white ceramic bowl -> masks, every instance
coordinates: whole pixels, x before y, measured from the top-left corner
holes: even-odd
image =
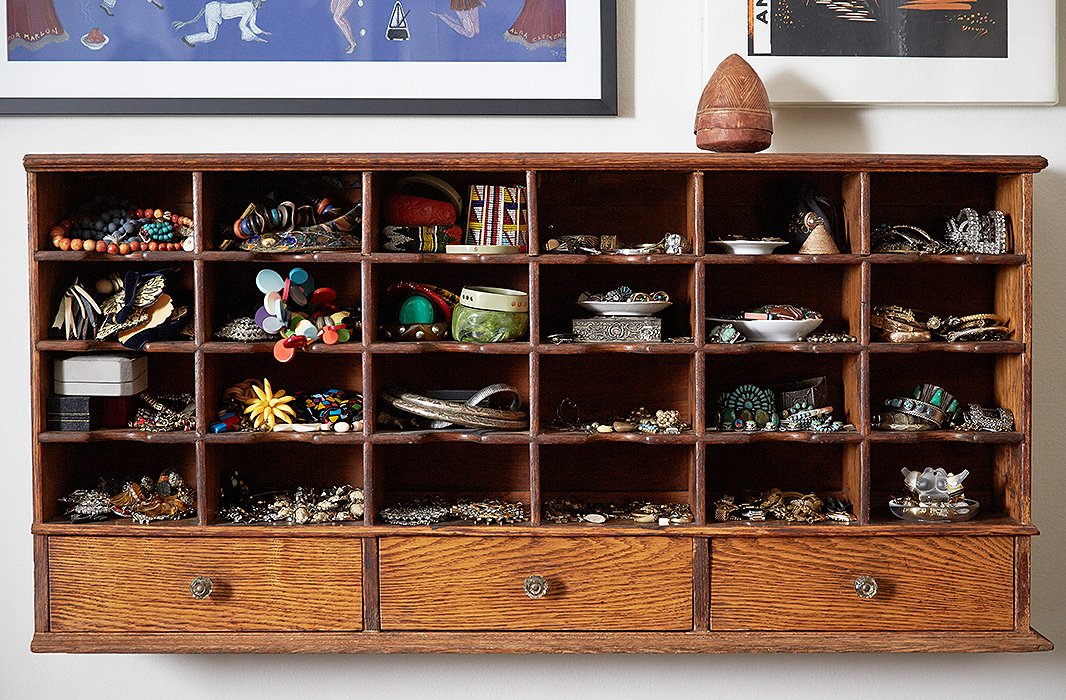
[[[823,319],[813,319],[791,320],[784,319],[774,320],[744,320],[708,317],[707,320],[716,324],[731,323],[748,341],[763,342],[795,342],[800,338],[812,332],[822,324]]]
[[[787,245],[787,241],[747,240],[720,240],[708,242],[724,248],[731,254],[746,255],[765,255],[773,253],[777,248]]]
[[[600,316],[628,316],[639,317],[650,316],[668,308],[673,303],[668,301],[628,302],[607,302],[581,301],[577,303],[580,307]]]
[[[104,41],[100,43],[93,43],[88,40],[89,34],[84,34],[81,39],[81,43],[87,48],[91,50],[100,50],[109,43],[110,39],[108,36],[104,35]]]

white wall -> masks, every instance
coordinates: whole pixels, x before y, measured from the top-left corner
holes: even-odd
[[[9,392],[0,407],[0,425],[7,426],[0,481],[0,698],[114,698],[405,697],[670,698],[738,693],[742,697],[894,697],[939,695],[1014,698],[1066,697],[1066,652],[1024,655],[819,656],[469,657],[456,656],[392,657],[212,657],[31,655],[32,607],[31,503],[25,245],[25,192],[21,158],[26,152],[489,151],[693,151],[692,121],[701,89],[699,0],[619,0],[620,117],[599,119],[451,118],[0,118],[0,228],[11,254],[0,258],[0,282],[4,354],[0,382]],[[1066,329],[1062,281],[1066,273],[1066,107],[789,108],[775,112],[775,151],[1043,154],[1052,166],[1036,178],[1036,334],[1034,446],[1034,521],[1044,532],[1033,545],[1033,625],[1066,649],[1066,588],[1062,563],[1066,548],[1063,378],[1066,374]],[[936,597],[932,590],[929,600],[915,600],[915,616]],[[157,91],[181,93],[180,86],[160,86]]]

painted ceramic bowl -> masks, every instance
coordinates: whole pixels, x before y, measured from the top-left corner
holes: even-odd
[[[748,341],[761,342],[795,342],[817,329],[822,324],[823,319],[808,319],[792,320],[788,319],[768,320],[748,320],[708,317],[707,320],[718,324],[731,323]]]
[[[599,316],[620,316],[641,317],[650,316],[664,310],[673,304],[667,301],[625,302],[591,301],[578,301],[577,305]]]

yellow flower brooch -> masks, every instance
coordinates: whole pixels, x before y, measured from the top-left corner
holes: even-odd
[[[295,412],[289,403],[295,400],[294,396],[286,395],[284,390],[273,391],[268,379],[264,379],[262,387],[252,383],[251,389],[255,395],[244,399],[246,406],[244,413],[249,414],[256,430],[263,430],[272,431],[279,419],[292,425]]]

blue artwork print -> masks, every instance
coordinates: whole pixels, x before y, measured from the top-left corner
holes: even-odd
[[[203,61],[226,62],[265,61],[480,62],[566,62],[566,0],[426,0],[62,0],[7,0],[8,61]]]

